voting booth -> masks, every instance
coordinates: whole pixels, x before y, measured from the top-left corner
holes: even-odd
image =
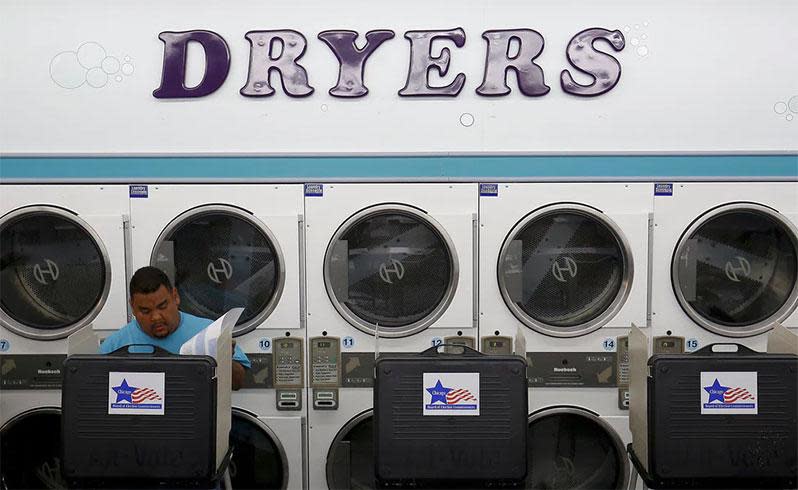
[[[798,482],[796,435],[798,431],[798,338],[784,327],[776,326],[769,336],[767,353],[757,352],[737,344],[712,344],[690,354],[659,354],[649,357],[649,339],[639,328],[633,328],[630,337],[630,425],[634,442],[627,447],[633,465],[648,488],[794,488]]]
[[[190,488],[217,488],[230,460],[229,436],[231,424],[231,395],[232,329],[235,319],[226,315],[201,333],[203,337],[189,340],[178,355],[150,346],[127,346],[108,355],[88,354],[70,355],[65,362],[62,401],[63,412],[62,435],[62,473],[69,486],[75,488],[145,488],[149,487]]]
[[[444,344],[417,354],[384,353],[377,358],[374,397],[375,448],[375,475],[380,486],[431,488],[482,488],[488,486],[514,487],[523,486],[527,472],[527,396],[526,359],[515,355],[485,355],[465,346]]]

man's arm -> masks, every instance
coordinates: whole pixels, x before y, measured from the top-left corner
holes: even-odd
[[[245,373],[245,369],[243,365],[238,362],[234,360],[231,364],[232,364],[232,380],[231,382],[232,390],[239,390],[243,385]]]

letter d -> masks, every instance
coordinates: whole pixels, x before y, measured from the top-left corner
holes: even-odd
[[[152,93],[155,98],[184,98],[203,97],[216,91],[224,82],[229,71],[230,63],[230,52],[227,44],[221,36],[211,31],[197,30],[180,32],[161,32],[158,37],[164,42],[164,53],[161,86]],[[185,87],[187,44],[192,41],[197,42],[204,48],[206,68],[202,81],[196,87]]]

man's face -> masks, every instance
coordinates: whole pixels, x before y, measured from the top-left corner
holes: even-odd
[[[131,301],[133,313],[142,330],[153,338],[163,338],[169,335],[179,326],[180,316],[178,308],[180,301],[176,288],[168,289],[162,285],[157,291],[148,294],[138,293],[133,294]]]

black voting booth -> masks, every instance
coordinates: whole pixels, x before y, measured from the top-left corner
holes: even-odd
[[[482,488],[488,486],[522,487],[527,471],[527,383],[525,358],[512,355],[485,355],[464,346],[443,344],[418,354],[383,354],[377,358],[374,395],[375,449],[375,473],[378,485],[425,488]],[[438,352],[441,347],[455,352]]]
[[[798,479],[798,355],[756,352],[738,344],[714,344],[690,354],[654,354],[645,365],[644,395],[632,391],[632,427],[634,442],[628,446],[630,460],[648,488],[796,488]],[[634,405],[644,399],[645,405]]]
[[[126,347],[109,355],[72,355],[65,362],[62,402],[62,473],[71,488],[138,488],[157,487],[184,488],[215,488],[220,480],[230,459],[230,449],[221,465],[217,465],[217,439],[227,441],[217,437],[217,384],[215,359],[208,356],[178,356],[156,348],[152,354],[130,354]],[[161,378],[164,386],[158,385]]]

